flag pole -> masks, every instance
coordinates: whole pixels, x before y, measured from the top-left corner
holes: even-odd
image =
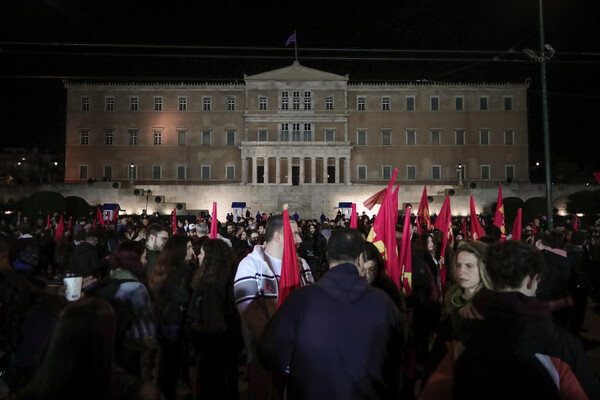
[[[297,38],[297,34],[295,30],[294,32],[295,40],[294,42],[295,46],[295,60],[297,63],[298,59],[298,48],[297,44],[298,42]]]

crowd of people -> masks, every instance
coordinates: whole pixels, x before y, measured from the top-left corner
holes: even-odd
[[[434,229],[418,231],[414,216],[400,216],[396,225],[397,242],[400,247],[404,218],[412,218],[411,287],[404,288],[389,277],[380,249],[366,240],[376,216],[358,215],[355,230],[340,212],[331,218],[304,219],[294,212],[289,221],[296,249],[301,288],[295,290],[279,305],[284,245],[284,215],[247,214],[234,220],[232,214],[217,224],[218,234],[210,236],[211,217],[129,215],[106,221],[80,218],[57,234],[58,216],[34,217],[18,214],[0,220],[0,399],[177,399],[183,384],[190,399],[337,399],[533,398],[600,398],[600,386],[584,352],[596,344],[581,336],[589,299],[600,305],[600,232],[593,227],[585,231],[566,226],[549,231],[540,220],[524,228],[520,240],[501,240],[500,230],[489,221],[481,220],[486,235],[474,242],[458,217],[453,219],[453,238],[441,255],[443,232]],[[68,274],[83,277],[82,299],[66,301],[62,279]],[[247,381],[247,393],[240,393],[239,381]]]

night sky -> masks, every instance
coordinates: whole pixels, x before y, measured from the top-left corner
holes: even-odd
[[[149,81],[241,81],[244,74],[253,74],[290,65],[294,57],[293,47],[283,47],[287,37],[297,30],[299,60],[303,65],[349,76],[351,81],[404,81],[425,80],[443,82],[530,82],[529,101],[531,162],[543,161],[540,67],[521,51],[527,47],[539,52],[539,17],[537,0],[429,0],[362,2],[300,1],[291,2],[231,1],[172,1],[161,7],[146,1],[22,0],[2,3],[0,14],[0,105],[3,125],[2,146],[36,146],[64,152],[65,94],[62,79]],[[600,29],[593,1],[544,0],[545,40],[557,53],[547,62],[553,175],[560,181],[591,177],[591,172],[600,171],[597,113],[600,109],[600,41]],[[531,171],[534,180],[539,171]]]

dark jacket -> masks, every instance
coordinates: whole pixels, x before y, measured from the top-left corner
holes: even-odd
[[[99,273],[101,265],[99,255],[97,249],[91,244],[87,242],[82,242],[75,246],[71,258],[71,272],[84,276],[94,275]]]
[[[157,251],[151,250],[146,247],[146,256],[147,262],[145,272],[146,279],[150,279],[149,278],[153,270],[157,260],[161,252]]]
[[[267,326],[260,340],[258,351],[261,362],[266,368],[283,374],[289,371],[289,385],[287,391],[290,400],[297,399],[378,399],[398,398],[399,393],[399,380],[405,342],[403,319],[396,306],[384,292],[370,287],[365,279],[360,277],[356,266],[348,263],[335,266],[315,284],[294,290],[286,299]]]

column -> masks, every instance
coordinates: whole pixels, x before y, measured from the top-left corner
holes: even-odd
[[[350,184],[350,161],[349,157],[346,157],[345,160],[345,175],[344,173],[345,179],[345,184]]]
[[[340,159],[339,157],[335,157],[335,162],[334,166],[335,170],[335,184],[340,183],[340,172],[339,174]]]
[[[241,182],[242,184],[246,184],[247,182],[247,159],[245,155],[243,155],[242,158],[242,169]]]
[[[290,186],[292,183],[292,156],[288,156],[287,161],[288,159],[288,180],[287,182]]]
[[[305,160],[303,156],[301,156],[299,160],[300,161],[299,172],[299,183],[300,185],[304,184],[305,180],[305,176],[304,178],[305,172]]]
[[[252,179],[251,183],[254,184],[258,183],[257,182],[257,158],[258,157],[254,156],[252,158]]]
[[[269,158],[270,157],[267,156],[263,157],[264,163],[264,182],[265,184],[269,184]]]
[[[280,157],[276,156],[278,157],[275,157],[276,163],[276,184],[280,184],[281,180],[280,179]]]
[[[325,156],[323,158],[323,182],[324,184],[328,183],[328,177],[327,179],[328,171],[328,158],[329,157]]]
[[[316,183],[316,157],[311,157],[311,183]]]

